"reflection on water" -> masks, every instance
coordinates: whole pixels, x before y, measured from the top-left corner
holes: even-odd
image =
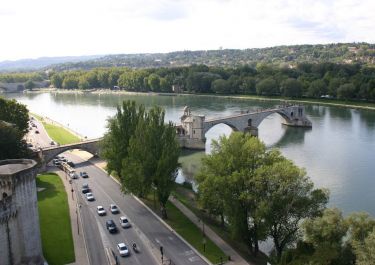
[[[316,186],[329,188],[331,192],[330,204],[343,209],[345,213],[363,210],[375,216],[375,165],[373,161],[375,156],[375,112],[371,111],[313,105],[306,105],[306,112],[314,127],[310,130],[288,127],[281,125],[283,119],[277,114],[270,115],[259,125],[259,138],[269,147],[278,147],[285,156],[293,160],[299,167],[304,167]],[[31,111],[43,115],[48,116],[89,138],[101,137],[106,131],[106,119],[115,114],[117,105],[123,101],[130,99],[149,107],[157,104],[166,110],[166,119],[178,123],[184,106],[189,105],[193,113],[206,115],[210,117],[231,115],[243,111],[268,108],[281,103],[274,101],[264,101],[233,99],[219,97],[183,96],[130,95],[110,94],[82,94],[37,93],[33,94],[3,94],[7,97],[15,98],[28,106]],[[204,152],[184,152],[180,158],[181,168],[178,181],[192,180],[200,167],[200,159],[204,156]],[[218,139],[220,135],[228,135],[232,132],[228,126],[220,124],[207,131],[206,153],[210,151],[210,144],[212,139]]]

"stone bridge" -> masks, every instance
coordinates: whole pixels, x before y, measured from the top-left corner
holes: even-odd
[[[94,139],[80,142],[78,143],[55,146],[54,146],[42,148],[39,150],[35,152],[35,153],[38,158],[41,169],[39,170],[44,170],[46,166],[53,158],[62,153],[66,151],[76,149],[80,149],[88,152],[94,155],[98,155],[99,151],[99,143],[101,140],[101,138],[97,138],[99,139]]]
[[[273,108],[260,110],[253,112],[249,112],[223,117],[208,119],[206,120],[204,115],[192,115],[190,109],[187,107],[184,108],[184,114],[181,118],[181,125],[177,126],[177,130],[178,138],[182,147],[193,149],[205,149],[205,135],[209,129],[218,124],[225,124],[232,128],[235,131],[247,132],[255,136],[258,136],[258,127],[265,118],[271,114],[276,113],[283,117],[285,125],[299,127],[312,127],[312,124],[305,115],[304,105],[283,105]]]

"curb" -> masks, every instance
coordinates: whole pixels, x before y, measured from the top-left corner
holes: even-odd
[[[136,196],[132,194],[130,195],[136,200],[143,206],[155,217],[169,230],[174,234],[187,245],[202,259],[207,263],[210,265],[214,265],[213,264],[188,242],[181,236],[161,218],[153,211],[146,205],[145,205],[143,201],[142,201]],[[111,177],[113,181],[114,181],[119,185],[121,186],[121,183],[115,178],[102,168],[101,167],[97,167],[99,168],[103,171],[110,177]],[[94,166],[96,166],[95,163]]]

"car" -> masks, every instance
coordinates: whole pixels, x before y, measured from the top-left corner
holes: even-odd
[[[68,161],[67,163],[69,166],[74,168],[75,167],[75,163],[71,161]]]
[[[128,248],[125,244],[126,243],[119,243],[118,245],[117,243],[117,248],[119,252],[119,255],[122,256],[129,256],[130,252]]]
[[[103,216],[106,215],[106,211],[103,206],[97,206],[97,212],[99,216]]]
[[[53,164],[56,166],[60,166],[62,164],[61,161],[60,161],[57,159],[53,159]]]
[[[77,173],[73,171],[74,172],[70,172],[69,175],[69,177],[72,179],[78,179],[78,174]]]
[[[112,220],[107,220],[106,222],[106,226],[107,230],[111,233],[116,233],[117,231],[117,227],[114,221]]]
[[[50,145],[55,145],[55,143],[56,142],[52,141],[51,140]]]
[[[32,126],[33,127],[37,128],[37,125],[33,123]]]
[[[85,194],[90,192],[90,188],[89,188],[88,184],[83,184],[82,187],[82,193]]]
[[[80,172],[80,177],[84,178],[88,178],[88,174],[85,172]]]
[[[95,199],[92,193],[90,192],[89,192],[85,194],[87,201],[94,201]]]
[[[27,145],[28,148],[32,148],[33,146],[33,144],[29,143]]]
[[[110,206],[110,210],[112,214],[118,214],[119,213],[119,209],[118,208],[115,204],[111,204]]]
[[[125,228],[129,228],[131,226],[129,221],[128,220],[126,216],[121,216],[119,219],[121,227]]]
[[[34,132],[37,134],[39,134],[39,131],[37,130]]]

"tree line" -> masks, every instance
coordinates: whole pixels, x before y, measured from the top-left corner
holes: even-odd
[[[51,82],[54,87],[68,89],[112,88],[116,86],[130,91],[155,92],[172,92],[172,86],[184,91],[191,93],[243,94],[268,96],[301,97],[319,98],[325,96],[346,100],[375,100],[375,68],[358,64],[310,63],[300,63],[295,67],[281,67],[270,64],[259,64],[255,67],[243,66],[235,68],[209,67],[205,65],[194,65],[187,67],[138,69],[122,68],[102,68],[85,71],[56,72],[51,74]]]
[[[227,227],[234,238],[243,242],[256,256],[259,250],[258,242],[269,238],[273,240],[274,251],[271,255],[272,264],[289,265],[307,264],[312,265],[348,265],[352,264],[365,265],[373,264],[375,256],[375,220],[366,213],[355,213],[344,218],[340,210],[326,208],[329,197],[328,189],[316,189],[304,170],[299,168],[291,161],[287,159],[276,149],[267,150],[265,146],[259,139],[240,132],[234,132],[228,137],[224,136],[212,143],[212,153],[203,159],[203,168],[196,178],[198,186],[198,199],[202,208],[206,210],[214,220],[221,220],[222,227]]]

